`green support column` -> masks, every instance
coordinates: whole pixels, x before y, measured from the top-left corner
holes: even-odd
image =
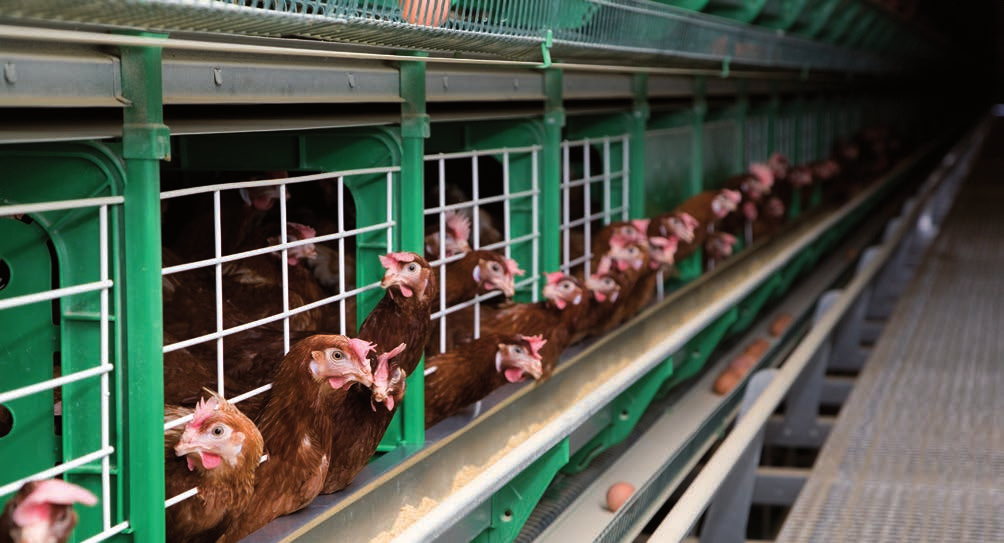
[[[545,84],[546,98],[544,121],[545,137],[542,153],[542,173],[540,185],[540,204],[539,221],[541,233],[540,256],[541,269],[546,272],[556,271],[560,266],[561,184],[561,172],[562,156],[561,152],[562,130],[565,124],[565,112],[563,108],[563,73],[559,70],[546,70],[545,75]]]
[[[401,168],[401,185],[396,202],[398,222],[397,234],[401,249],[424,255],[424,144],[430,133],[430,119],[426,112],[426,65],[424,61],[405,61],[400,65],[400,87],[403,100],[401,110],[402,145],[403,149]],[[403,444],[410,446],[421,446],[425,440],[424,413],[424,357],[408,380],[407,393],[399,415],[403,422]]]
[[[119,434],[124,458],[124,500],[134,542],[162,542],[164,537],[163,376],[163,346],[159,161],[169,157],[169,132],[163,121],[161,49],[157,47],[123,47],[121,51],[122,93],[127,105],[124,110],[123,147],[126,175],[122,229],[124,260],[125,318],[121,325],[126,357],[120,369],[121,403],[124,409],[122,430]]]
[[[645,131],[650,114],[650,110],[647,99],[648,87],[648,74],[644,73],[634,75],[633,86],[634,97],[631,121],[631,130],[629,156],[629,212],[631,218],[645,218],[645,195],[646,191],[645,182]]]

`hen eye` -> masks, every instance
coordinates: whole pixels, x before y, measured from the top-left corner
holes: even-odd
[[[611,287],[612,285],[612,280],[609,278],[605,278],[603,282],[603,285],[607,287]]]
[[[524,354],[524,351],[522,347],[516,346],[513,348],[513,352],[518,355],[520,355]]]
[[[501,269],[499,264],[494,262],[490,264],[489,269],[494,273],[498,273],[502,270]]]
[[[336,360],[341,360],[344,356],[342,352],[337,350],[332,353],[332,358]]]
[[[225,432],[224,426],[220,425],[216,425],[218,426],[213,427],[211,431],[213,435],[214,436],[218,437],[222,436]]]
[[[561,289],[565,290],[569,290],[572,288],[572,284],[569,282],[562,282],[560,286]]]
[[[412,263],[407,266],[406,270],[409,272],[413,273],[417,271],[418,267],[417,263]]]

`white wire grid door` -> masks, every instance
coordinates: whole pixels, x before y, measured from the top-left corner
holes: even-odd
[[[621,135],[562,142],[562,172],[561,183],[562,205],[560,270],[565,273],[587,277],[591,274],[592,246],[595,235],[603,226],[614,221],[625,221],[629,219],[629,171],[630,135]]]
[[[469,248],[474,251],[493,251],[515,261],[525,274],[514,278],[517,291],[530,287],[530,299],[536,303],[538,296],[537,283],[540,275],[539,166],[540,145],[434,154],[425,156],[427,171],[434,170],[434,176],[426,175],[425,239],[445,240],[454,232],[449,228],[450,216],[463,216],[470,226]],[[480,337],[481,307],[484,302],[494,303],[501,300],[502,294],[498,289],[481,292],[471,298],[447,305],[447,266],[464,258],[464,254],[448,254],[447,243],[426,244],[426,257],[431,265],[437,268],[440,296],[439,309],[430,316],[438,329],[438,337],[433,338],[432,352],[445,352],[452,347],[453,328],[462,327],[475,338]]]
[[[183,255],[165,246],[164,288],[165,304],[165,366],[194,356],[208,373],[201,377],[222,396],[237,404],[271,389],[271,382],[251,385],[248,380],[235,384],[226,368],[253,354],[239,345],[246,340],[252,342],[252,350],[266,349],[278,361],[299,338],[316,333],[354,335],[358,319],[359,296],[365,293],[379,294],[382,273],[357,274],[356,253],[378,249],[380,254],[391,252],[394,245],[393,189],[400,167],[394,166],[295,176],[282,172],[266,172],[267,179],[216,184],[166,191],[161,196],[167,229],[176,204],[188,211],[194,207],[208,212],[213,235],[205,234],[210,242]],[[358,178],[382,182],[386,189],[384,201],[368,202],[368,213],[359,214],[351,189]],[[191,398],[179,397],[165,378],[165,401],[182,399],[186,405],[198,398],[201,389],[191,390]],[[209,331],[192,326],[200,309],[211,312],[212,322]],[[167,497],[167,508],[196,494],[198,489]],[[165,423],[164,431],[191,421],[191,415]],[[255,217],[235,231],[226,221],[247,219],[248,214]],[[173,246],[186,248],[187,236],[183,235]],[[259,308],[256,314],[247,313],[247,304]],[[203,259],[206,245],[212,247],[212,255]],[[174,335],[177,329],[190,331],[188,335]],[[203,293],[212,299],[191,299]],[[210,206],[198,206],[199,198]],[[375,269],[368,263],[358,268]]]
[[[56,435],[44,435],[41,443],[57,445],[49,450],[7,466],[0,477],[0,498],[14,493],[27,481],[60,477],[92,488],[93,475],[100,477],[99,503],[100,523],[86,521],[93,513],[81,511],[83,518],[77,530],[77,539],[87,542],[105,540],[130,527],[119,511],[113,512],[118,484],[112,482],[119,469],[114,427],[110,382],[116,368],[112,342],[115,277],[111,266],[110,247],[115,243],[114,224],[124,199],[120,195],[22,205],[0,206],[0,234],[8,243],[0,256],[5,273],[0,288],[0,317],[19,346],[5,353],[10,368],[18,368],[0,384],[0,408],[3,412],[0,433],[17,441],[19,450],[38,446],[18,430],[62,433],[61,451]],[[72,267],[76,272],[59,271],[59,286],[53,285],[53,277],[38,265],[38,250],[44,260],[48,260],[49,233],[61,230],[83,232],[76,240],[98,250],[85,250],[82,246],[71,247],[67,260],[50,262],[53,267]],[[44,353],[27,346],[43,327],[54,325],[64,328],[54,335],[59,338],[48,361]],[[63,211],[56,222],[37,223],[30,217]],[[64,424],[71,414],[77,423],[84,416],[88,426],[77,428]],[[82,269],[87,280],[64,284],[63,279],[71,275],[79,276]],[[34,379],[40,371],[55,378]],[[72,333],[64,327],[71,322],[78,325]],[[14,452],[11,442],[2,446],[9,452]],[[19,238],[24,243],[19,246],[8,242]],[[52,254],[68,255],[66,247]],[[24,473],[49,464],[53,465],[32,473]],[[30,314],[41,311],[41,322]],[[72,403],[74,413],[61,407]],[[97,406],[97,413],[81,407]],[[88,329],[84,334],[79,333],[81,324]]]

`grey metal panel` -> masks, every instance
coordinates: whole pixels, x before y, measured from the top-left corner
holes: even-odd
[[[119,99],[121,95],[120,86],[121,76],[118,58],[93,48],[78,46],[56,46],[49,44],[29,44],[5,41],[0,53],[0,107],[120,107],[124,104]]]
[[[241,55],[197,55],[175,51],[166,51],[164,55],[163,78],[165,104],[251,103],[388,102],[400,102],[400,78],[395,68],[374,62],[336,61],[329,59],[306,60],[286,57],[252,57]]]
[[[504,101],[527,100],[545,100],[543,71],[482,69],[470,68],[449,68],[438,66],[430,66],[427,70],[427,100],[431,102],[446,101]]]
[[[563,84],[563,90],[565,99],[594,99],[598,98],[613,99],[621,98],[626,99],[632,98],[633,75],[627,74],[584,72],[577,72],[572,71],[564,73]]]
[[[659,97],[663,98],[672,97],[687,97],[693,95],[694,83],[694,78],[689,76],[649,75],[648,90],[650,97]]]
[[[709,96],[735,95],[738,91],[739,88],[737,80],[729,78],[713,77],[708,77],[706,81],[706,91]]]
[[[1004,540],[1004,434],[1000,421],[1004,408],[1004,335],[999,332],[1004,312],[1004,283],[999,272],[1004,266],[1004,221],[999,211],[1004,199],[1004,188],[999,181],[999,157],[1004,141],[999,120],[982,162],[978,162],[910,287],[905,293],[848,400],[810,478],[778,537],[779,542],[826,541],[869,541],[877,543],[907,541],[977,541],[996,542]]]

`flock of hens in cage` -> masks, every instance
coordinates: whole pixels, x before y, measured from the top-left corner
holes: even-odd
[[[214,279],[211,268],[164,276],[165,345],[236,326],[225,342],[210,341],[168,351],[164,356],[166,493],[169,499],[197,487],[197,493],[167,507],[167,541],[237,541],[278,517],[302,509],[317,496],[343,490],[372,458],[406,392],[406,380],[425,355],[425,423],[428,428],[512,382],[548,379],[565,348],[582,339],[603,334],[624,323],[652,301],[658,277],[672,277],[675,264],[701,250],[705,270],[731,255],[738,238],[748,245],[783,228],[788,207],[813,184],[820,183],[824,201],[841,202],[889,167],[902,146],[888,129],[871,129],[835,146],[830,159],[792,166],[778,153],[726,181],[721,189],[699,192],[669,212],[647,219],[609,223],[592,235],[590,276],[582,271],[544,273],[543,301],[528,303],[511,302],[519,266],[500,252],[470,248],[471,206],[445,215],[445,231],[439,232],[439,217],[427,227],[426,254],[391,252],[379,257],[385,272],[381,283],[384,295],[358,328],[352,317],[356,310],[334,311],[323,305],[289,317],[289,350],[283,357],[285,329],[281,320],[242,329],[241,325],[284,311],[278,290],[285,272],[290,310],[356,287],[352,244],[340,243],[339,251],[311,239],[346,229],[315,217],[312,227],[292,221],[297,212],[286,214],[287,262],[279,259],[268,233],[279,231],[273,205],[284,191],[273,185],[233,191],[234,199],[221,192],[219,234],[212,237],[214,212],[186,206],[184,226],[170,224],[171,209],[165,209],[165,228],[164,267],[213,257],[215,250],[223,255],[273,246],[254,255],[221,263]],[[444,299],[447,308],[493,290],[503,294],[432,322]],[[428,263],[446,255],[445,296],[441,296],[438,270]],[[495,234],[483,229],[504,220],[487,215],[479,218],[481,243]],[[235,403],[233,391],[255,391],[271,382],[271,388]],[[448,350],[441,352],[438,329],[445,321]],[[214,392],[221,376],[230,400]],[[0,521],[7,521],[19,502],[14,498]],[[225,295],[218,302],[215,280],[221,281]],[[223,355],[222,375],[217,375],[218,348]],[[263,178],[285,178],[285,172],[268,172]],[[308,195],[303,201],[324,202],[321,195]],[[475,334],[474,317],[480,314],[479,333]]]

